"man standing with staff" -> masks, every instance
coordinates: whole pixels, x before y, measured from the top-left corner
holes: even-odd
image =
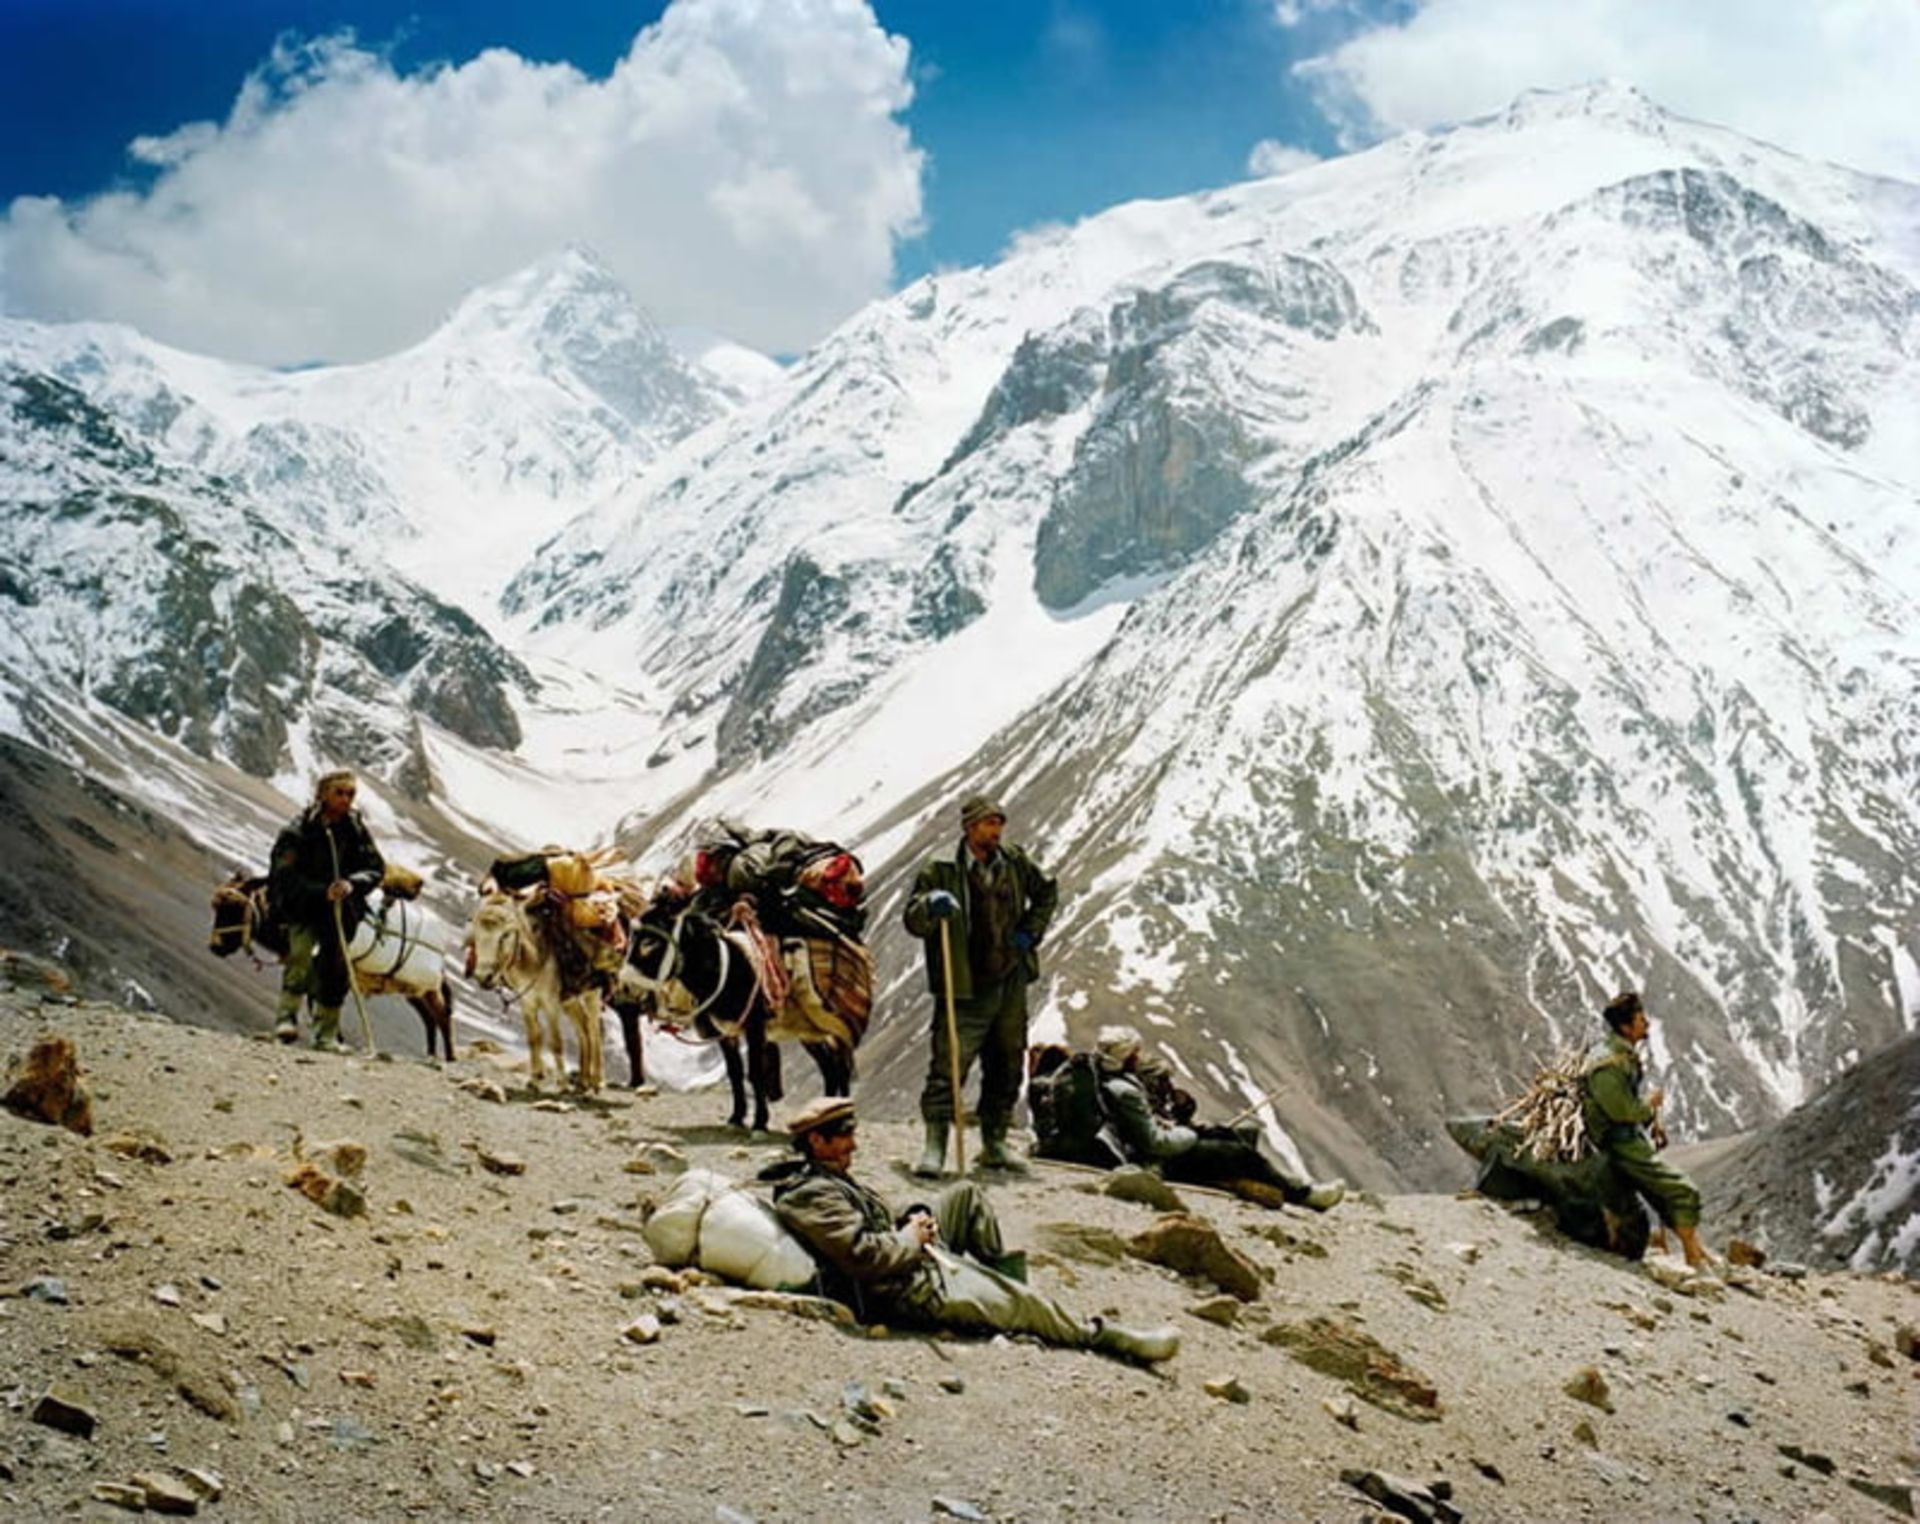
[[[353,772],[342,770],[326,773],[316,782],[314,802],[282,830],[274,845],[269,870],[269,894],[276,913],[287,921],[293,957],[311,958],[314,1005],[313,1046],[326,1049],[338,1047],[341,1006],[351,986],[345,944],[365,913],[367,897],[381,885],[385,863],[355,803],[358,780]],[[291,1040],[283,1013],[282,1040]]]
[[[1007,1137],[1020,1086],[1028,1033],[1027,986],[1039,976],[1037,950],[1058,905],[1058,885],[1020,847],[1003,841],[1006,813],[987,796],[973,795],[960,806],[962,836],[953,854],[931,858],[917,875],[902,914],[907,931],[922,940],[935,1004],[929,1068],[920,1103],[926,1131],[924,1151],[913,1172],[924,1178],[937,1178],[944,1169],[950,1131],[954,1131],[965,1077],[978,1056],[982,1073],[978,1109],[981,1131],[981,1165],[996,1169],[1024,1168],[1008,1150]]]

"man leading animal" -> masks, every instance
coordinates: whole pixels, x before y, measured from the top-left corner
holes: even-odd
[[[317,780],[313,803],[286,825],[274,842],[269,869],[269,894],[272,912],[288,924],[289,966],[309,965],[314,1009],[313,1045],[318,1048],[338,1047],[341,1007],[350,987],[344,945],[366,912],[366,898],[381,885],[385,864],[355,803],[358,777],[349,770],[327,772]],[[297,995],[291,1009],[284,986],[277,1035],[285,1042],[297,1040]]]
[[[982,1067],[978,1109],[982,1141],[980,1164],[995,1169],[1024,1168],[1008,1148],[1008,1134],[1021,1082],[1028,1032],[1027,986],[1039,977],[1038,949],[1058,905],[1058,885],[1022,848],[1003,840],[1006,812],[986,795],[973,795],[960,806],[961,837],[952,853],[928,860],[917,875],[902,913],[907,932],[922,939],[934,1009],[929,1067],[920,1102],[926,1145],[913,1173],[926,1179],[940,1176],[960,1099],[954,1092],[978,1058]],[[958,1049],[956,1062],[948,1028],[948,993]]]

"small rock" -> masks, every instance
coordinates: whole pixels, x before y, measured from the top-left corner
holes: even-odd
[[[1801,1281],[1807,1279],[1811,1272],[1807,1266],[1798,1262],[1784,1261],[1775,1261],[1769,1267],[1771,1274],[1778,1278],[1793,1281]]]
[[[1739,1409],[1729,1410],[1726,1416],[1727,1421],[1738,1427],[1751,1429],[1752,1424],[1750,1415],[1746,1411]]]
[[[1590,1420],[1582,1419],[1574,1427],[1572,1434],[1574,1440],[1589,1449],[1599,1449],[1598,1434]]]
[[[69,1305],[69,1297],[66,1283],[58,1277],[44,1276],[26,1282],[20,1289],[19,1295],[24,1298],[55,1305]]]
[[[1502,1471],[1495,1463],[1478,1458],[1470,1458],[1470,1464],[1483,1476],[1499,1485],[1505,1485],[1506,1480]]]
[[[535,1467],[530,1463],[523,1460],[514,1460],[506,1464],[505,1470],[520,1479],[530,1479],[535,1473]]]
[[[1597,1368],[1589,1366],[1580,1369],[1564,1384],[1563,1391],[1570,1397],[1610,1413],[1615,1411],[1611,1398],[1610,1388],[1605,1378]]]
[[[987,1514],[966,1500],[948,1496],[936,1495],[930,1499],[934,1513],[965,1521],[969,1524],[981,1524],[989,1518]]]
[[[1430,1487],[1410,1479],[1372,1470],[1347,1469],[1340,1472],[1340,1480],[1400,1517],[1421,1524],[1459,1524],[1463,1515]]]
[[[1261,1333],[1261,1341],[1286,1348],[1295,1361],[1342,1381],[1353,1395],[1373,1405],[1418,1422],[1439,1421],[1443,1409],[1435,1383],[1368,1334],[1349,1322],[1319,1314],[1301,1322],[1277,1324]]]
[[[1360,1426],[1357,1408],[1353,1399],[1349,1396],[1341,1395],[1321,1399],[1321,1406],[1336,1422],[1351,1430],[1358,1431]]]
[[[498,1479],[500,1468],[493,1463],[477,1459],[472,1464],[472,1471],[476,1478],[483,1484],[490,1484]]]
[[[634,1175],[652,1175],[656,1173],[656,1167],[652,1160],[645,1157],[635,1157],[625,1162],[622,1166],[623,1172]]]
[[[190,1320],[196,1325],[215,1335],[224,1337],[228,1330],[227,1320],[222,1313],[212,1312],[190,1314]]]
[[[649,1345],[657,1342],[661,1336],[661,1324],[658,1318],[652,1314],[646,1312],[621,1329],[621,1336],[631,1342],[643,1345]]]
[[[738,1415],[745,1418],[755,1418],[768,1416],[770,1409],[762,1404],[741,1401],[734,1404],[735,1410]]]
[[[1186,1309],[1189,1315],[1201,1320],[1224,1327],[1234,1327],[1240,1322],[1244,1305],[1235,1297],[1223,1295],[1199,1302]]]
[[[137,1160],[157,1165],[166,1165],[173,1162],[173,1155],[163,1141],[157,1138],[126,1133],[119,1133],[102,1140],[100,1146],[118,1157]]]
[[[1147,1206],[1164,1213],[1183,1213],[1187,1208],[1176,1191],[1154,1172],[1136,1165],[1128,1165],[1111,1172],[1102,1184],[1102,1193],[1114,1199]]]
[[[365,1145],[353,1139],[340,1139],[311,1146],[307,1151],[308,1157],[322,1164],[337,1176],[355,1180],[363,1173],[368,1157],[368,1151]]]
[[[1833,1459],[1825,1454],[1809,1451],[1797,1445],[1783,1444],[1777,1446],[1778,1452],[1788,1460],[1805,1466],[1823,1476],[1832,1477],[1838,1468]]]
[[[201,1499],[198,1491],[176,1476],[160,1472],[139,1472],[131,1478],[132,1483],[142,1491],[146,1507],[157,1513],[191,1516],[198,1513]]]
[[[181,1306],[181,1296],[177,1287],[170,1283],[164,1283],[153,1288],[151,1293],[154,1300],[165,1306],[176,1307]]]
[[[1764,1250],[1746,1240],[1735,1238],[1727,1242],[1725,1252],[1726,1261],[1732,1265],[1757,1269],[1765,1266],[1769,1259]]]
[[[345,1452],[366,1448],[374,1442],[374,1434],[356,1419],[347,1415],[340,1415],[333,1419],[328,1440],[334,1449]]]
[[[220,1279],[210,1274],[202,1273],[198,1278],[199,1284],[207,1291],[217,1293],[223,1289],[223,1284]]]
[[[195,1490],[204,1502],[218,1502],[224,1493],[224,1480],[220,1473],[207,1468],[181,1466],[176,1468],[178,1475]]]
[[[1203,1390],[1209,1395],[1227,1402],[1244,1405],[1251,1402],[1251,1394],[1236,1377],[1228,1376],[1207,1381],[1203,1385]]]
[[[964,1378],[957,1374],[947,1374],[938,1378],[937,1384],[941,1391],[956,1395],[963,1393],[966,1389],[966,1383]]]
[[[715,1507],[715,1524],[757,1524],[757,1520],[751,1515],[721,1503]]]
[[[1894,1338],[1894,1347],[1895,1351],[1911,1360],[1920,1360],[1920,1329],[1913,1325],[1904,1323],[1897,1326]]]
[[[92,1485],[90,1496],[95,1500],[134,1512],[144,1512],[146,1507],[145,1494],[141,1488],[130,1484],[114,1482],[98,1482]]]
[[[66,1391],[55,1385],[49,1388],[37,1401],[30,1415],[32,1422],[84,1439],[91,1438],[97,1425],[97,1414]]]
[[[496,1175],[508,1177],[523,1176],[527,1170],[527,1162],[515,1156],[493,1152],[476,1146],[476,1155],[483,1168]]]
[[[373,1372],[358,1369],[348,1370],[342,1369],[337,1375],[342,1384],[363,1389],[373,1389],[376,1384],[376,1378]]]
[[[1862,1477],[1849,1476],[1843,1479],[1852,1489],[1898,1513],[1910,1518],[1915,1517],[1914,1484],[1905,1481],[1893,1483],[1882,1482]]]
[[[1224,1240],[1216,1227],[1206,1219],[1182,1213],[1172,1213],[1160,1217],[1130,1240],[1127,1248],[1135,1257],[1173,1270],[1179,1274],[1201,1277],[1244,1302],[1258,1299],[1263,1285],[1257,1267]]]
[[[1477,1264],[1481,1255],[1481,1249],[1477,1244],[1464,1242],[1448,1243],[1447,1249],[1463,1262],[1469,1265]]]
[[[456,1088],[492,1104],[506,1105],[508,1098],[505,1089],[496,1081],[480,1076],[474,1076],[460,1082]]]
[[[74,1045],[65,1037],[45,1037],[35,1043],[26,1056],[8,1075],[8,1087],[0,1099],[0,1105],[31,1120],[64,1127],[84,1136],[93,1133],[92,1098],[81,1076]]]

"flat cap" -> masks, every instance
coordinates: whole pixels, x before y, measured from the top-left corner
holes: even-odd
[[[960,806],[961,822],[964,830],[979,821],[996,817],[1004,821],[1007,812],[996,802],[985,794],[977,794],[967,798]]]
[[[820,1097],[787,1118],[787,1130],[790,1137],[796,1139],[827,1126],[843,1122],[852,1122],[856,1114],[853,1099],[845,1097]]]

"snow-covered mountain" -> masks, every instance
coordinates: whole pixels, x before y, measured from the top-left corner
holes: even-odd
[[[507,592],[546,650],[645,669],[666,694],[655,778],[629,832],[642,842],[716,808],[807,821],[907,856],[947,839],[952,796],[977,781],[1010,797],[1018,832],[1068,875],[1049,1009],[1075,1031],[1120,1012],[1152,1022],[1203,1087],[1225,1100],[1289,1081],[1279,1111],[1310,1153],[1428,1173],[1438,1112],[1487,1100],[1560,1039],[1583,1037],[1604,994],[1637,983],[1654,999],[1677,1113],[1696,1130],[1755,1123],[1920,1019],[1920,639],[1918,193],[1667,115],[1628,89],[1527,96],[1501,116],[1211,195],[1117,208],[985,269],[927,278],[856,318],[726,426],[690,437],[601,513],[576,522]],[[919,1061],[916,1020],[876,1060],[902,1091]],[[910,950],[897,948],[888,995],[912,1008]]]
[[[638,473],[671,442],[729,412],[778,368],[708,338],[712,366],[665,339],[590,254],[573,248],[469,298],[419,347],[370,364],[282,373],[224,364],[169,349],[121,327],[0,322],[0,384],[7,406],[0,463],[8,530],[0,564],[9,594],[0,626],[0,662],[18,685],[64,690],[124,712],[199,751],[293,786],[326,757],[353,759],[423,797],[432,785],[420,737],[422,722],[476,747],[512,750],[524,742],[523,713],[537,706],[542,684],[492,633],[498,614],[490,589],[564,521]]]
[[[61,682],[183,735],[190,715],[143,711],[113,664],[153,659],[157,625],[118,615],[158,526],[123,506],[129,495],[175,511],[219,623],[249,568],[271,565],[302,626],[252,675],[237,644],[166,648],[172,665],[269,693],[240,710],[324,716],[363,687],[368,710],[421,716],[401,745],[429,807],[480,835],[511,817],[526,841],[612,827],[640,854],[667,853],[716,812],[794,824],[855,843],[876,871],[882,1010],[862,1082],[879,1105],[910,1105],[927,1015],[894,894],[918,854],[950,845],[957,794],[990,786],[1067,891],[1039,998],[1047,1025],[1076,1033],[1122,1015],[1147,1025],[1208,1097],[1234,1109],[1281,1085],[1267,1120],[1278,1147],[1380,1182],[1453,1178],[1438,1118],[1492,1101],[1622,984],[1648,991],[1677,1119],[1696,1132],[1762,1123],[1920,1020],[1920,189],[1806,161],[1604,87],[1524,98],[1502,115],[1213,194],[1119,207],[981,268],[930,277],[857,315],[783,375],[658,336],[577,252],[473,298],[424,346],[374,365],[288,376],[238,372],[101,330],[0,329],[6,512],[40,547],[22,575],[8,529],[7,666],[45,672],[76,641]],[[265,771],[289,779],[339,741],[300,717]],[[459,677],[451,705],[412,675],[438,651]],[[367,648],[393,618],[414,633],[384,672]],[[336,613],[311,588],[348,565]],[[236,721],[209,696],[210,749]]]

